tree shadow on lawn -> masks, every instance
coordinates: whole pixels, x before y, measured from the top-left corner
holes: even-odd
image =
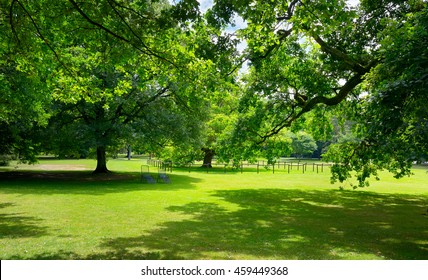
[[[13,256],[9,259],[16,260],[166,260],[159,252],[155,252],[133,251],[124,250],[111,251],[107,252],[95,253],[87,255],[80,255],[70,251],[65,251],[61,250],[57,252],[43,253],[28,257],[23,257],[20,255]]]
[[[30,194],[39,194],[43,195],[56,194],[75,194],[102,195],[110,193],[119,193],[146,190],[173,191],[183,189],[192,189],[199,179],[193,177],[174,174],[169,174],[172,184],[166,184],[161,182],[154,184],[149,184],[142,181],[140,177],[140,173],[121,173],[95,174],[85,171],[23,171],[17,172],[13,171],[11,172],[0,172],[0,192],[7,193]]]
[[[169,206],[169,211],[187,215],[183,220],[160,224],[158,228],[136,237],[106,238],[92,254],[82,255],[69,251],[43,252],[37,255],[24,257],[31,259],[136,259],[140,260],[153,259],[329,259],[428,259],[428,231],[427,196],[395,195],[355,191],[312,191],[269,189],[245,189],[215,191],[212,195],[220,199],[220,203],[194,202],[180,206]],[[44,234],[43,229],[35,228],[35,234]],[[23,259],[18,254],[11,259]],[[234,210],[229,209],[230,204],[234,204]],[[23,220],[32,223],[37,221]]]
[[[37,225],[42,221],[40,219],[19,213],[9,213],[5,214],[0,214],[0,238],[15,238],[38,237],[43,236],[48,234],[47,228]],[[14,203],[0,203],[0,209],[14,206]]]
[[[130,252],[137,250],[144,252],[159,252],[155,259],[252,259],[256,258],[271,259],[428,259],[428,219],[426,215],[427,199],[423,197],[404,195],[391,195],[352,191],[308,191],[272,189],[215,191],[214,196],[238,206],[238,210],[231,211],[215,203],[196,202],[181,206],[171,206],[168,210],[191,215],[189,219],[161,224],[160,228],[135,238],[119,238],[106,240],[100,247],[108,250],[110,254],[117,257],[122,252]]]

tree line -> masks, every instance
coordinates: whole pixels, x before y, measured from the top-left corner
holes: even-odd
[[[188,160],[200,156],[209,158],[215,155],[226,162],[236,162],[262,156],[270,160],[291,151],[292,133],[299,136],[304,131],[320,142],[331,144],[324,157],[336,163],[332,168],[332,181],[343,181],[355,174],[360,186],[364,186],[369,176],[377,176],[378,170],[387,169],[398,177],[409,175],[412,162],[425,160],[428,150],[427,63],[428,14],[426,1],[362,0],[356,6],[342,0],[294,0],[284,1],[238,0],[234,1],[216,0],[208,10],[202,11],[197,0],[168,1],[108,0],[79,2],[74,0],[41,1],[23,0],[2,0],[0,10],[0,155],[16,154],[22,161],[33,162],[41,152],[64,155],[93,153],[97,160],[96,172],[107,172],[107,154],[119,146],[136,145],[147,151]],[[247,24],[230,32],[238,17]],[[243,41],[247,45],[243,51],[239,46]],[[239,72],[243,65],[247,65],[245,73]]]

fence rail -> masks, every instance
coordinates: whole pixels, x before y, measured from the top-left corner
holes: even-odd
[[[237,165],[232,165],[214,160],[210,165],[205,165],[201,162],[192,162],[181,166],[181,168],[186,168],[189,173],[196,169],[203,170],[207,173],[218,172],[226,173],[231,171],[243,173],[244,172],[254,172],[260,173],[262,169],[271,170],[273,174],[277,171],[285,170],[289,173],[294,170],[301,171],[303,174],[308,172],[308,166],[312,166],[312,172],[318,173],[323,172],[333,164],[329,163],[324,163],[306,162],[280,161],[273,163],[269,163],[264,160],[253,162],[244,161]],[[172,172],[174,165],[172,161],[164,161],[157,159],[150,158],[146,160],[148,165],[155,167],[166,172]]]

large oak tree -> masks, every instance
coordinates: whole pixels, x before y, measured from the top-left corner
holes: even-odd
[[[198,139],[200,124],[207,116],[205,111],[212,81],[218,81],[218,70],[204,52],[208,46],[221,44],[214,38],[215,30],[207,31],[200,16],[197,1],[182,1],[175,5],[165,1],[121,1],[113,0],[80,2],[72,0],[66,1],[31,1],[15,0],[2,7],[2,30],[6,36],[2,37],[2,44],[19,58],[40,71],[44,75],[32,74],[43,80],[44,97],[52,104],[42,109],[49,115],[43,124],[45,128],[38,126],[35,133],[44,137],[30,137],[35,142],[43,143],[42,148],[57,153],[92,147],[96,149],[97,165],[95,172],[107,172],[106,151],[119,143],[121,139],[138,139],[162,145],[174,143],[178,145],[190,145]],[[27,94],[34,96],[42,87],[33,87]],[[2,72],[11,81],[13,72]],[[31,69],[22,72],[22,76],[31,76]],[[11,97],[6,100],[14,100],[13,89],[8,89]],[[16,92],[22,93],[21,88],[15,88]],[[25,48],[27,52],[21,52],[20,48]]]

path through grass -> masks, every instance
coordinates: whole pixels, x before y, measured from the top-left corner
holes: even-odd
[[[381,181],[372,183],[371,187],[361,190],[339,190],[339,185],[330,185],[328,172],[321,173],[311,172],[266,172],[222,173],[220,169],[207,174],[203,171],[190,173],[186,170],[176,170],[171,174],[172,184],[142,184],[139,177],[141,160],[128,161],[120,159],[109,161],[109,167],[116,173],[106,176],[89,174],[96,162],[87,160],[69,161],[43,160],[36,166],[0,169],[0,259],[428,259],[428,175],[425,169],[415,169],[414,177],[397,180],[384,173]]]

